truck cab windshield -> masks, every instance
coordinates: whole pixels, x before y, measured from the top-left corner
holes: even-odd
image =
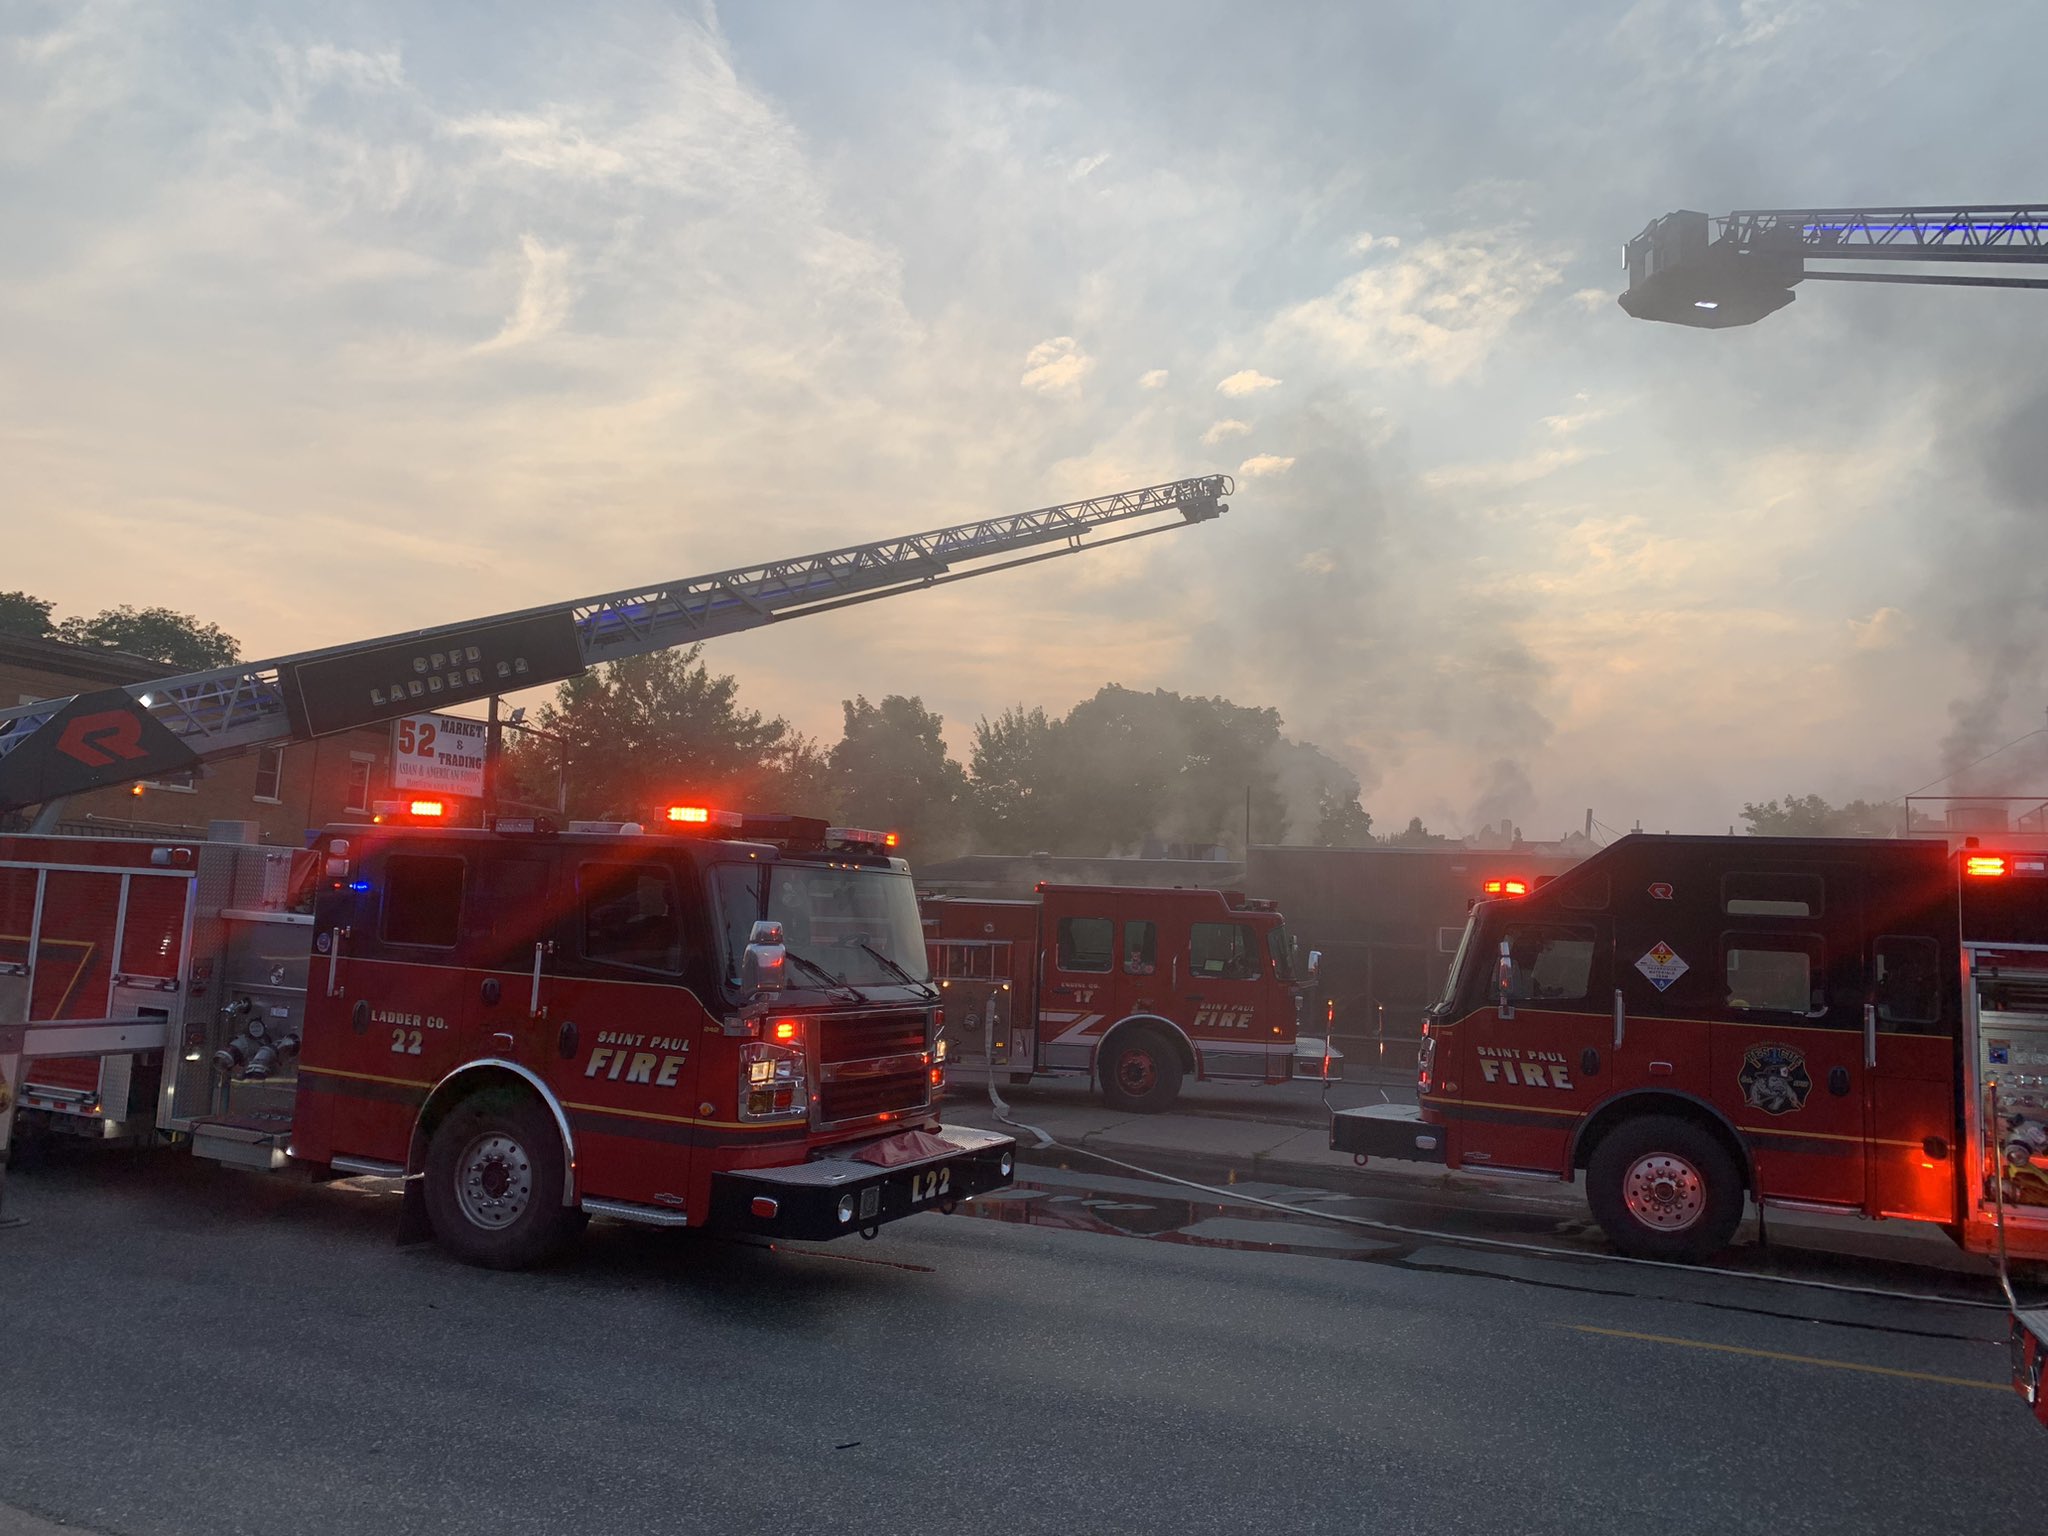
[[[885,868],[831,868],[785,860],[774,864],[715,865],[712,878],[724,940],[724,962],[727,979],[736,985],[742,973],[742,959],[753,923],[762,918],[782,924],[784,944],[799,967],[815,968],[816,978],[854,986],[925,985],[930,977],[912,881],[907,873]]]

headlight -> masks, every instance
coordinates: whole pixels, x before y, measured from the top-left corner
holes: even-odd
[[[837,1206],[837,1218],[843,1225],[851,1222],[854,1216],[855,1202],[854,1196],[849,1193],[840,1197]]]

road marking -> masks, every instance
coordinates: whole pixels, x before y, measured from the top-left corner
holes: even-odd
[[[1953,1386],[2008,1392],[2013,1390],[2009,1383],[1960,1378],[1901,1369],[1653,1334],[1583,1325],[1568,1325],[1578,1332],[1600,1336],[1673,1345],[1714,1352],[1879,1375]]]

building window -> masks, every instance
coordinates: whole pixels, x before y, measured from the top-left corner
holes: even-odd
[[[345,809],[354,812],[365,813],[369,812],[375,758],[366,755],[352,754],[349,764],[347,794]]]
[[[279,803],[281,799],[283,747],[267,746],[258,749],[255,774],[254,799],[269,803]]]

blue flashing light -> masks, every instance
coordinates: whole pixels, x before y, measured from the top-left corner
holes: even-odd
[[[372,888],[371,883],[365,880],[349,882],[348,889],[355,892],[369,892]]]

